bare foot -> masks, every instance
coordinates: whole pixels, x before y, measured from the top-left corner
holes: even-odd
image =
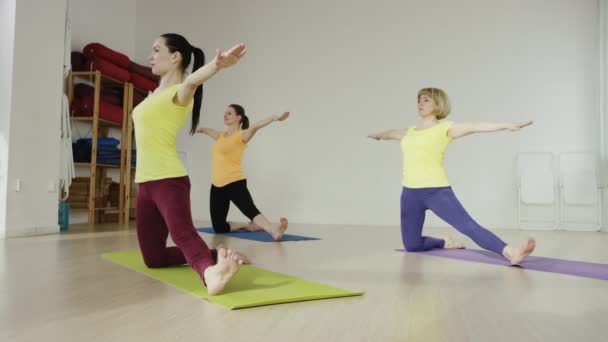
[[[237,260],[237,258],[232,250],[221,247],[217,249],[217,261],[216,265],[207,268],[204,273],[205,282],[207,286],[208,295],[215,295],[220,294],[226,285],[237,272],[240,268],[240,264]]]
[[[529,237],[525,243],[518,247],[506,246],[503,251],[503,255],[510,261],[512,265],[518,265],[535,250],[536,244],[534,237]]]
[[[449,236],[445,236],[444,238],[443,236],[444,244],[444,249],[464,249],[465,247],[462,243],[458,242],[451,237]]]
[[[243,254],[234,250],[230,250],[232,252],[232,256],[234,260],[235,260],[240,264],[251,264],[251,262],[249,258]],[[229,250],[223,244],[220,244],[215,247],[219,254],[219,251],[221,249]]]
[[[243,254],[239,252],[235,251],[231,251],[233,252],[233,260],[240,264],[250,264],[251,262],[249,258]]]
[[[277,241],[281,240],[284,233],[287,230],[288,226],[288,221],[285,217],[281,217],[280,222],[277,227],[275,231],[274,229],[272,236],[273,235],[274,240]]]
[[[251,221],[247,224],[247,230],[253,232],[259,231],[263,231],[263,228],[260,227],[256,225]]]

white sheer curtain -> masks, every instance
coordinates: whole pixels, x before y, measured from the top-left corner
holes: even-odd
[[[62,200],[68,199],[70,185],[75,174],[72,150],[72,145],[71,124],[69,114],[69,104],[67,96],[65,94],[66,82],[71,70],[71,28],[70,1],[68,0],[66,4],[65,31],[64,40],[64,59],[63,74],[62,95],[63,97],[61,119],[61,164],[59,188],[59,194],[65,194]]]

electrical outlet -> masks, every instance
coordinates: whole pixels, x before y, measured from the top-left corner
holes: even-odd
[[[21,179],[16,179],[15,184],[15,188],[14,188],[16,192],[20,192],[21,190]]]

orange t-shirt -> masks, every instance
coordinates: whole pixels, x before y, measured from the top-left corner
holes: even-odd
[[[226,136],[227,132],[220,132],[218,139],[212,144],[212,184],[217,187],[222,187],[226,185],[246,178],[242,169],[242,160],[247,144],[242,141],[242,129],[229,136]]]

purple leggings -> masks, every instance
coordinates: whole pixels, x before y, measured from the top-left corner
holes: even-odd
[[[215,264],[217,256],[216,250],[210,250],[196,231],[192,221],[190,201],[190,182],[188,176],[172,178],[146,182],[139,184],[136,213],[137,236],[144,262],[149,268],[158,268],[181,265],[188,263],[199,275],[204,282],[204,269]],[[167,240],[169,233],[177,247],[167,247]]]
[[[430,210],[443,220],[471,239],[481,247],[501,255],[506,244],[494,234],[474,221],[460,203],[450,187],[418,188],[409,188],[403,187],[401,197],[401,228],[403,245],[407,251],[412,252],[425,251],[438,248],[444,248],[444,240],[430,237],[422,236],[422,232],[426,209]]]

